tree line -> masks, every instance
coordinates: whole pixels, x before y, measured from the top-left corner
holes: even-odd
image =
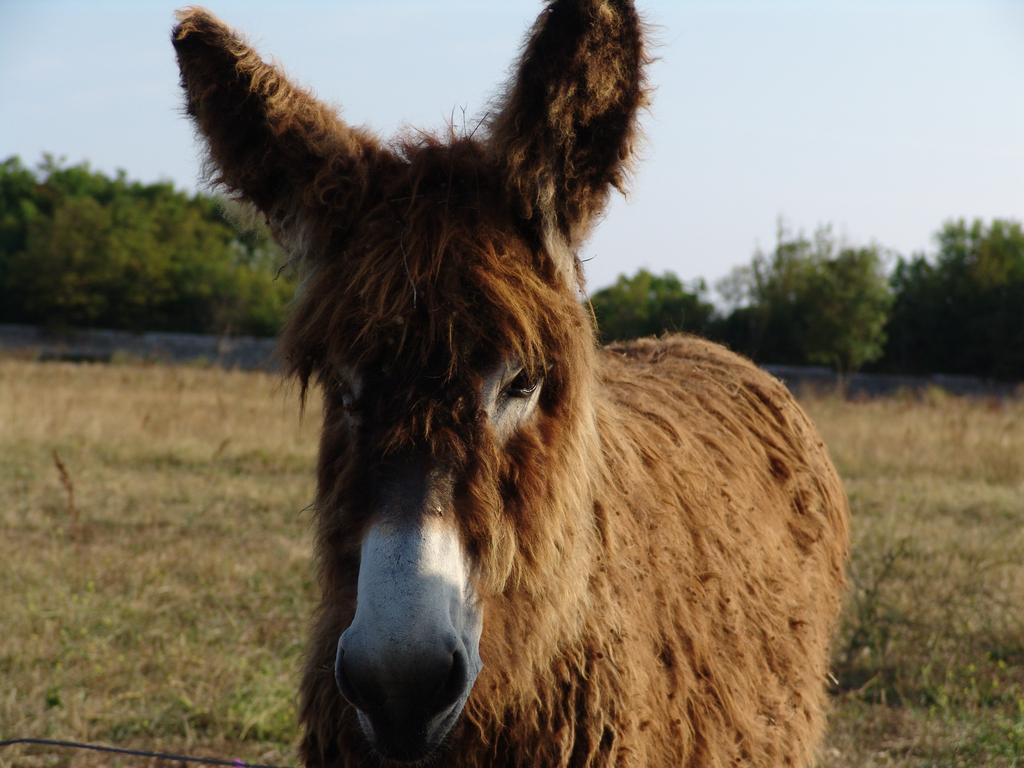
[[[28,168],[15,156],[0,163],[0,322],[36,323],[58,328],[97,327],[138,331],[151,330],[268,335],[275,333],[295,288],[288,274],[278,276],[286,259],[262,226],[233,227],[224,213],[233,211],[231,202],[204,194],[187,195],[168,182],[145,184],[128,180],[123,171],[112,177],[90,169],[87,164],[67,166],[47,155],[36,168]]]
[[[685,282],[669,271],[659,276],[643,269],[590,296],[604,342],[681,330],[707,336],[763,363],[827,365],[845,373],[863,368],[890,372],[970,374],[1012,380],[1024,380],[1024,232],[1019,221],[947,221],[935,236],[935,251],[902,258],[876,245],[856,246],[842,242],[826,227],[809,236],[780,229],[773,250],[760,251],[716,286],[717,304],[705,280]],[[145,184],[129,180],[122,171],[111,177],[82,164],[67,166],[48,155],[33,169],[14,156],[0,163],[0,321],[52,326],[272,335],[278,330],[296,286],[283,254],[259,223],[237,226],[244,214],[230,201],[206,194],[186,194],[167,182]]]
[[[761,363],[828,366],[843,373],[860,369],[907,374],[949,373],[1024,381],[1024,231],[1018,221],[947,221],[935,235],[935,252],[899,257],[877,246],[852,246],[841,242],[825,227],[809,237],[779,229],[774,250],[757,252],[750,263],[733,271],[716,286],[722,301],[716,307],[703,280],[686,283],[670,272],[658,276],[643,269],[592,295],[591,301],[604,342],[678,330],[695,333],[719,341]]]

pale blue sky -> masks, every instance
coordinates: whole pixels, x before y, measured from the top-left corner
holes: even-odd
[[[778,217],[805,231],[827,222],[852,242],[876,241],[905,253],[926,248],[942,220],[952,216],[1024,217],[1024,0],[731,0],[639,0],[638,5],[657,29],[654,108],[643,119],[648,141],[629,201],[616,198],[584,254],[592,288],[641,266],[714,280],[749,259],[756,246],[771,246]],[[199,164],[191,130],[180,114],[176,67],[168,39],[175,3],[144,1],[0,0],[0,155],[18,154],[32,164],[46,151],[145,180],[170,178],[180,186],[195,189]],[[346,118],[389,134],[404,125],[439,128],[452,113],[480,116],[498,87],[541,4],[535,0],[340,0],[330,3],[209,0],[209,8],[246,33],[264,55],[276,58],[294,78],[343,108]]]

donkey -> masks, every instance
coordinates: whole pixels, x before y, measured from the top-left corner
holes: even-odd
[[[783,385],[747,361],[712,343],[681,335],[598,348],[577,254],[614,188],[624,188],[637,138],[637,112],[646,105],[644,29],[631,0],[550,0],[529,36],[512,81],[475,135],[415,133],[384,143],[368,130],[351,126],[261,57],[205,9],[184,9],[172,34],[189,114],[206,143],[209,180],[256,206],[299,266],[303,281],[279,343],[291,376],[323,393],[315,520],[320,602],[311,632],[301,687],[302,758],[307,766],[808,766],[823,733],[828,652],[844,586],[848,509],[843,489],[817,432]]]

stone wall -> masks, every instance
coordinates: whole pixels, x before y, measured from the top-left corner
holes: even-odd
[[[179,364],[192,363],[218,365],[229,368],[272,371],[281,368],[273,339],[246,337],[222,337],[194,334],[154,332],[135,334],[121,331],[93,330],[55,332],[25,325],[0,325],[0,352],[30,359],[88,362],[145,361]],[[990,381],[964,376],[936,375],[921,377],[858,373],[847,377],[840,383],[848,396],[883,396],[902,391],[920,392],[933,387],[958,395],[1005,397],[1024,394],[1024,385]],[[826,368],[766,365],[765,369],[784,381],[794,391],[805,389],[835,390],[841,381],[834,372]]]
[[[249,337],[222,337],[196,334],[151,332],[135,334],[127,332],[103,330],[49,331],[37,327],[21,325],[0,325],[0,349],[6,353],[37,360],[60,360],[82,362],[142,361],[180,364],[201,363],[248,370],[276,370],[280,364],[275,352],[275,339]]]

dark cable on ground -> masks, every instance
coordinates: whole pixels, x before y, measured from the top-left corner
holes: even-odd
[[[92,751],[174,761],[176,762],[220,766],[228,766],[232,768],[287,768],[283,766],[253,763],[237,759],[231,760],[166,753],[144,750],[140,750],[61,740],[37,738],[22,738],[18,739],[0,740],[0,749],[16,745],[27,745],[46,746],[67,749],[88,750]]]

